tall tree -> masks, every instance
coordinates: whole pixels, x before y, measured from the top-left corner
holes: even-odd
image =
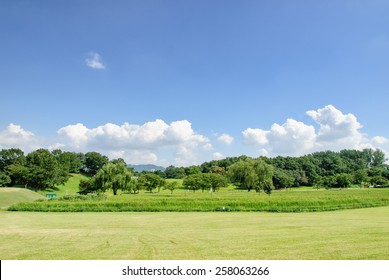
[[[372,164],[370,164],[374,167],[382,167],[386,161],[385,154],[384,152],[378,149],[377,149],[373,152],[372,159]]]
[[[51,152],[55,155],[59,163],[63,165],[64,168],[68,170],[69,173],[79,173],[83,165],[83,163],[80,154],[79,154],[72,152],[63,152],[60,150],[55,150]]]
[[[93,179],[93,182],[96,189],[103,191],[110,189],[112,190],[114,195],[117,195],[118,190],[123,190],[127,189],[130,185],[132,174],[124,162],[120,161],[111,162],[104,165],[97,173]]]
[[[11,175],[17,178],[19,182],[35,190],[43,190],[55,187],[66,182],[68,178],[67,173],[57,161],[55,157],[49,151],[45,149],[39,149],[27,155],[25,165],[19,164],[14,164],[10,165],[8,169]]]
[[[11,182],[11,178],[4,172],[0,171],[0,187],[5,187],[9,186],[9,185]]]
[[[85,154],[85,171],[88,173],[92,175],[95,175],[104,165],[108,163],[109,159],[105,156],[97,152],[89,152]]]
[[[228,176],[233,184],[241,188],[245,188],[249,191],[254,189],[258,192],[265,189],[267,193],[270,193],[273,187],[272,176],[273,178],[273,167],[265,162],[263,159],[253,159],[247,158],[236,163],[231,166],[228,171]]]
[[[256,185],[258,181],[258,176],[254,168],[253,160],[245,159],[247,160],[241,160],[234,164],[230,166],[227,172],[228,177],[233,184],[240,188],[244,188],[248,190],[250,192]]]
[[[16,148],[12,148],[10,149],[2,149],[0,152],[0,171],[6,171],[7,167],[8,166],[14,164],[19,164],[24,165],[26,160],[24,154],[24,152],[20,149]]]

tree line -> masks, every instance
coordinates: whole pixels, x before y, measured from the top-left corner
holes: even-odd
[[[389,184],[389,167],[386,163],[385,154],[380,150],[367,149],[361,150],[343,150],[339,152],[327,151],[314,153],[299,157],[284,157],[280,156],[272,158],[265,157],[253,158],[247,156],[233,157],[202,163],[204,164],[185,167],[168,166],[165,171],[143,172],[134,172],[123,159],[115,159],[110,161],[108,157],[97,152],[79,153],[54,150],[39,149],[26,155],[18,148],[0,150],[0,186],[4,187],[16,185],[22,185],[36,191],[40,190],[53,189],[66,182],[70,173],[80,173],[89,176],[89,180],[81,180],[79,193],[104,192],[111,189],[115,196],[119,190],[137,193],[141,190],[151,191],[167,189],[172,192],[179,187],[178,183],[167,179],[183,179],[183,187],[194,191],[201,190],[216,191],[221,188],[226,187],[231,183],[241,189],[254,190],[258,192],[263,191],[270,194],[273,189],[285,189],[302,186],[308,186],[330,188],[348,188],[353,184],[362,186],[385,186]]]

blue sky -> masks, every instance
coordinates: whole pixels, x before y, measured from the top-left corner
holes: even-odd
[[[325,149],[362,148],[371,147],[389,151],[388,139],[389,62],[389,1],[383,1],[233,1],[150,1],[33,1],[5,0],[0,2],[0,101],[0,148],[20,147],[27,152],[39,147],[78,151],[96,150],[113,157],[124,157],[128,163],[146,163],[188,165],[219,158],[244,154],[252,156],[299,155]]]

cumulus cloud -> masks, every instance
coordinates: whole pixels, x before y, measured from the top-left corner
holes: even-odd
[[[332,105],[328,105],[320,109],[307,111],[306,113],[318,125],[318,130],[313,126],[289,118],[284,124],[273,124],[269,130],[265,130],[257,128],[249,128],[243,131],[243,141],[246,145],[259,146],[264,148],[272,154],[291,155],[296,156],[320,150],[360,149],[377,147],[377,144],[386,144],[388,140],[380,136],[370,139],[359,130],[363,127],[358,121],[355,115],[343,113]]]
[[[203,149],[209,151],[214,149],[212,144],[210,143],[205,143],[207,144],[203,145]]]
[[[300,154],[304,152],[313,148],[315,141],[315,128],[312,126],[310,126],[292,119],[288,119],[283,125],[274,124],[271,128],[270,132],[267,136],[268,140],[272,145],[272,151],[280,154],[289,153],[293,150],[293,154]]]
[[[234,142],[234,138],[231,136],[227,134],[223,134],[217,138],[219,142],[224,143],[222,144],[230,145]]]
[[[245,144],[250,145],[264,145],[268,143],[268,139],[267,137],[269,133],[269,131],[267,131],[260,129],[255,129],[249,128],[242,132],[243,136],[243,140]]]
[[[2,131],[0,131],[0,149],[19,148],[27,152],[40,148],[39,141],[38,137],[37,137],[31,132],[24,129],[19,125],[14,125],[16,124],[11,123]]]
[[[300,154],[312,148],[315,142],[315,130],[313,126],[310,126],[292,119],[288,119],[283,125],[273,124],[270,130],[266,131],[261,129],[255,129],[249,128],[243,131],[244,143],[251,145],[269,145],[272,152],[278,154]]]
[[[373,137],[372,142],[375,144],[379,145],[383,145],[389,143],[389,140],[387,138],[380,136],[375,136],[377,137]]]
[[[329,142],[336,141],[340,139],[348,138],[353,137],[360,137],[360,133],[359,131],[362,127],[353,114],[344,114],[333,106],[329,105],[323,108],[316,111],[308,111],[306,114],[312,118],[316,122],[321,126],[318,133],[318,141]]]
[[[89,53],[87,58],[85,60],[86,65],[91,68],[99,70],[101,70],[105,69],[105,65],[103,64],[101,56],[98,53],[92,52],[90,53]]]
[[[212,148],[208,138],[194,131],[190,122],[186,120],[176,121],[168,124],[158,119],[141,125],[137,125],[126,123],[119,125],[108,123],[104,125],[93,128],[89,128],[82,124],[69,125],[58,130],[58,134],[65,143],[67,148],[81,151],[92,150],[104,151],[109,155],[120,155],[124,158],[129,160],[135,157],[138,161],[145,162],[156,162],[158,158],[155,151],[167,148],[173,149],[177,162],[190,164],[196,160],[196,148],[201,145],[204,148]]]
[[[213,152],[213,159],[218,160],[225,158],[224,157],[224,155],[219,152],[215,152],[214,154]]]

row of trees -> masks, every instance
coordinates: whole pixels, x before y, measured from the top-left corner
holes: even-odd
[[[361,151],[355,150],[343,150],[339,152],[319,152],[300,157],[278,157],[272,158],[262,157],[255,159],[246,156],[234,157],[204,163],[198,166],[182,167],[169,166],[165,171],[134,173],[121,158],[110,162],[108,157],[96,152],[81,153],[65,152],[59,150],[49,151],[41,148],[26,155],[19,149],[2,149],[0,153],[0,186],[9,186],[17,184],[24,185],[34,190],[39,190],[51,188],[66,182],[69,173],[84,173],[92,178],[80,184],[80,193],[111,190],[116,194],[118,190],[128,190],[135,193],[142,189],[153,192],[154,189],[169,188],[172,192],[177,186],[166,183],[167,178],[184,179],[183,185],[192,191],[208,189],[214,191],[226,186],[230,182],[242,189],[270,192],[274,189],[288,188],[302,186],[310,186],[332,188],[343,188],[348,187],[352,184],[381,186],[388,184],[389,176],[389,169],[383,152],[379,150],[366,149]]]
[[[116,160],[108,163],[99,170],[95,176],[87,180],[81,180],[79,194],[86,194],[94,192],[98,193],[102,192],[102,193],[110,189],[115,196],[119,190],[134,193],[139,193],[140,190],[144,190],[150,192],[157,190],[159,193],[161,189],[166,189],[172,192],[179,187],[179,183],[176,181],[169,181],[154,173],[148,172],[143,173],[138,176],[133,176],[132,169],[128,168],[122,160]],[[200,173],[202,174],[193,174],[186,177],[183,181],[183,186],[194,191],[201,189],[203,191],[208,190],[215,191],[228,186],[228,182],[227,178],[221,175],[212,173],[206,174]]]
[[[0,186],[5,187],[15,185],[23,185],[36,191],[45,189],[54,188],[58,185],[62,184],[67,181],[69,173],[84,173],[92,176],[96,174],[103,166],[109,162],[108,157],[96,152],[83,153],[63,152],[59,150],[50,151],[46,149],[39,149],[26,155],[19,149],[13,148],[11,149],[4,149],[0,151]]]
[[[389,167],[386,163],[385,154],[380,150],[365,149],[361,151],[357,150],[343,150],[339,152],[325,151],[299,157],[283,157],[279,156],[274,158],[260,157],[260,159],[272,167],[273,171],[272,182],[275,189],[288,188],[302,186],[310,186],[332,188],[337,188],[343,186],[350,186],[351,184],[380,186],[388,184],[389,176]],[[179,167],[169,166],[166,170],[165,176],[168,178],[182,178],[195,170],[200,173],[206,173],[215,172],[228,177],[228,172],[230,168],[240,162],[241,166],[243,161],[247,165],[252,159],[246,156],[240,156],[206,162],[199,166],[185,167]],[[344,181],[347,183],[338,183]]]

